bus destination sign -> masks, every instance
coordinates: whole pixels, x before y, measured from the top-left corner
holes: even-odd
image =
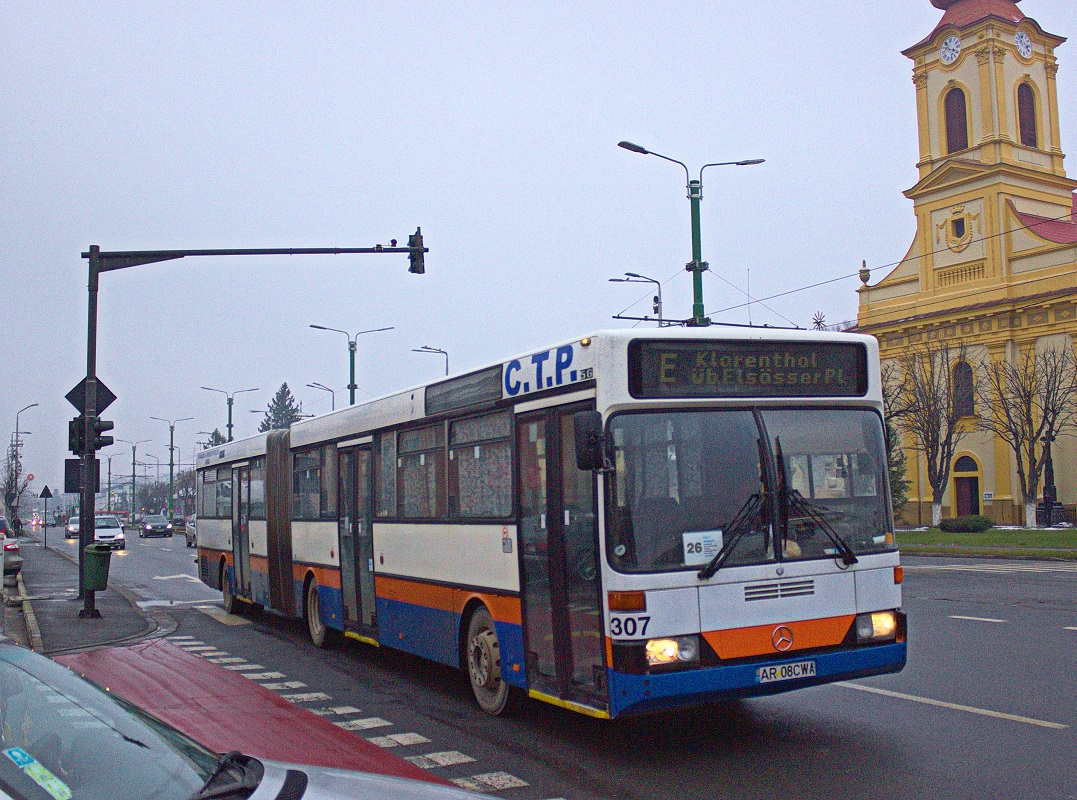
[[[632,396],[639,398],[833,397],[864,396],[867,390],[867,360],[865,347],[859,343],[816,342],[679,340],[674,341],[636,340],[629,344],[629,386]]]

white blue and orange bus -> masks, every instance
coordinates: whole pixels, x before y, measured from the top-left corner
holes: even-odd
[[[202,581],[222,591],[229,612],[253,604],[306,621],[313,642],[323,644],[331,630],[375,646],[392,647],[468,671],[480,707],[496,715],[525,695],[599,718],[761,694],[901,670],[906,660],[906,627],[889,495],[877,345],[871,337],[840,333],[712,328],[605,331],[298,423],[281,430],[207,449],[197,457],[198,557]]]

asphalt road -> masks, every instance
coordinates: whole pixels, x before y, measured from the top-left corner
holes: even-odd
[[[901,674],[696,709],[611,721],[595,720],[529,700],[515,717],[490,719],[475,706],[464,674],[412,657],[337,638],[326,651],[312,647],[299,623],[268,614],[239,618],[219,611],[219,594],[178,575],[195,576],[193,554],[178,536],[170,540],[129,540],[130,550],[114,561],[114,578],[144,598],[142,602],[177,619],[173,642],[218,661],[451,780],[507,798],[867,798],[1077,798],[1077,564],[921,558],[906,558],[905,604],[910,620],[910,663]]]

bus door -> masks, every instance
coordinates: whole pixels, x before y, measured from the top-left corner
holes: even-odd
[[[595,492],[593,474],[576,469],[572,414],[589,408],[575,404],[517,416],[519,467],[519,522],[528,688],[568,700],[603,703],[607,695],[601,597],[598,564]]]
[[[252,595],[250,579],[250,537],[249,530],[250,508],[250,469],[248,465],[232,469],[232,539],[236,594],[249,599]]]
[[[371,469],[372,459],[370,446],[349,448],[338,451],[339,467],[339,506],[338,533],[345,629],[370,632],[375,626],[375,604],[371,507],[372,477]]]

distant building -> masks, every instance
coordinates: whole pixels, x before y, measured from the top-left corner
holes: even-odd
[[[1029,348],[1064,345],[1072,348],[1077,324],[1077,182],[1066,176],[1059,128],[1055,49],[1066,39],[1044,31],[1011,0],[930,0],[945,13],[930,35],[902,53],[912,59],[919,138],[919,181],[903,194],[912,200],[918,228],[911,248],[898,266],[877,284],[860,286],[857,330],[877,336],[884,361],[921,342],[945,341],[967,345],[970,363],[1013,357]],[[954,457],[954,469],[943,504],[944,516],[983,512],[1002,522],[1023,522],[1023,506],[1010,447],[992,435],[979,432],[965,437]],[[909,449],[910,501],[903,516],[906,522],[930,521],[931,491],[921,458]],[[1077,501],[1077,444],[1060,440],[1053,449],[1059,500],[1071,508]]]

